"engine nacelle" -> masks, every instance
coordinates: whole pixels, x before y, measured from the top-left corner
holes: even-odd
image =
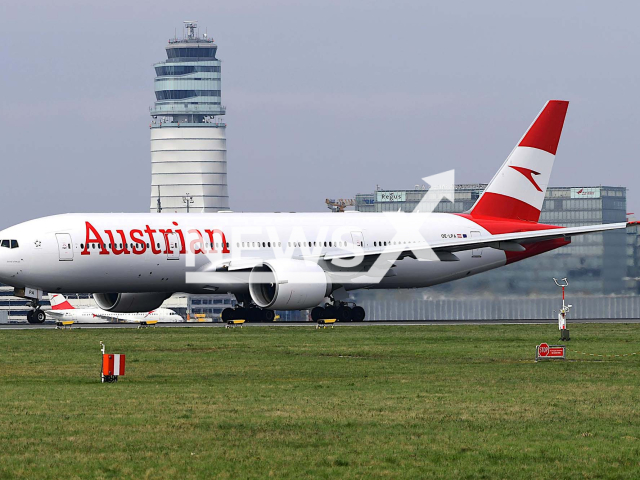
[[[249,289],[252,300],[260,307],[275,310],[297,310],[310,308],[319,305],[325,297],[331,293],[332,285],[323,269],[316,263],[304,260],[286,259],[266,260],[262,266],[254,267],[249,275]]]
[[[166,293],[101,293],[92,295],[98,307],[104,310],[116,313],[124,313],[147,312],[159,308],[162,304],[170,295]]]

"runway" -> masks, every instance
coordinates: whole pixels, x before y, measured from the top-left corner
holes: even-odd
[[[458,320],[388,321],[340,322],[333,324],[337,327],[397,326],[417,326],[472,325],[534,325],[557,324],[557,319],[511,319],[509,320]],[[224,328],[227,324],[218,322],[210,323],[181,322],[179,323],[159,323],[155,325],[141,327],[144,328]],[[242,326],[247,327],[316,327],[316,322],[247,322]],[[640,319],[636,318],[628,319],[572,319],[568,321],[568,325],[575,324],[603,323],[620,324],[640,324]],[[0,330],[43,330],[59,328],[53,323],[36,324],[0,324]],[[82,324],[78,323],[66,328],[77,329],[97,329],[140,328],[137,324],[112,323],[104,324]]]

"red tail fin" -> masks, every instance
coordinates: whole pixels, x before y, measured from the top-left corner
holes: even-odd
[[[67,300],[63,295],[57,294],[53,294],[50,299],[52,310],[66,310],[75,309]]]
[[[470,212],[473,217],[492,217],[537,222],[539,217],[553,165],[569,102],[556,100],[550,100],[545,106],[489,184]]]

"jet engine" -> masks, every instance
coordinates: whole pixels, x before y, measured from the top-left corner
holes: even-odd
[[[170,295],[166,293],[100,293],[92,295],[98,307],[104,310],[116,313],[124,313],[147,312],[159,308],[162,304]]]
[[[259,307],[274,310],[299,310],[316,306],[321,303],[324,298],[331,293],[332,285],[325,272],[318,264],[309,261],[289,259],[266,260],[262,265],[253,268],[249,277],[249,291],[252,299]]]

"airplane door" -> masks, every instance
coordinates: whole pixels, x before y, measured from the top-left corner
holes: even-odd
[[[73,252],[71,234],[62,233],[60,234],[56,234],[57,244],[58,242],[59,260],[62,261],[73,261]]]
[[[473,249],[472,252],[472,258],[481,258],[482,256],[482,249]],[[472,238],[476,237],[480,237],[481,235],[479,231],[471,231],[470,233]]]
[[[177,233],[168,233],[166,236],[166,240],[169,246],[169,251],[167,254],[167,260],[179,260],[180,258],[181,244],[180,239]]]
[[[351,232],[351,234],[354,246],[364,248],[364,240],[363,233],[361,232]]]

